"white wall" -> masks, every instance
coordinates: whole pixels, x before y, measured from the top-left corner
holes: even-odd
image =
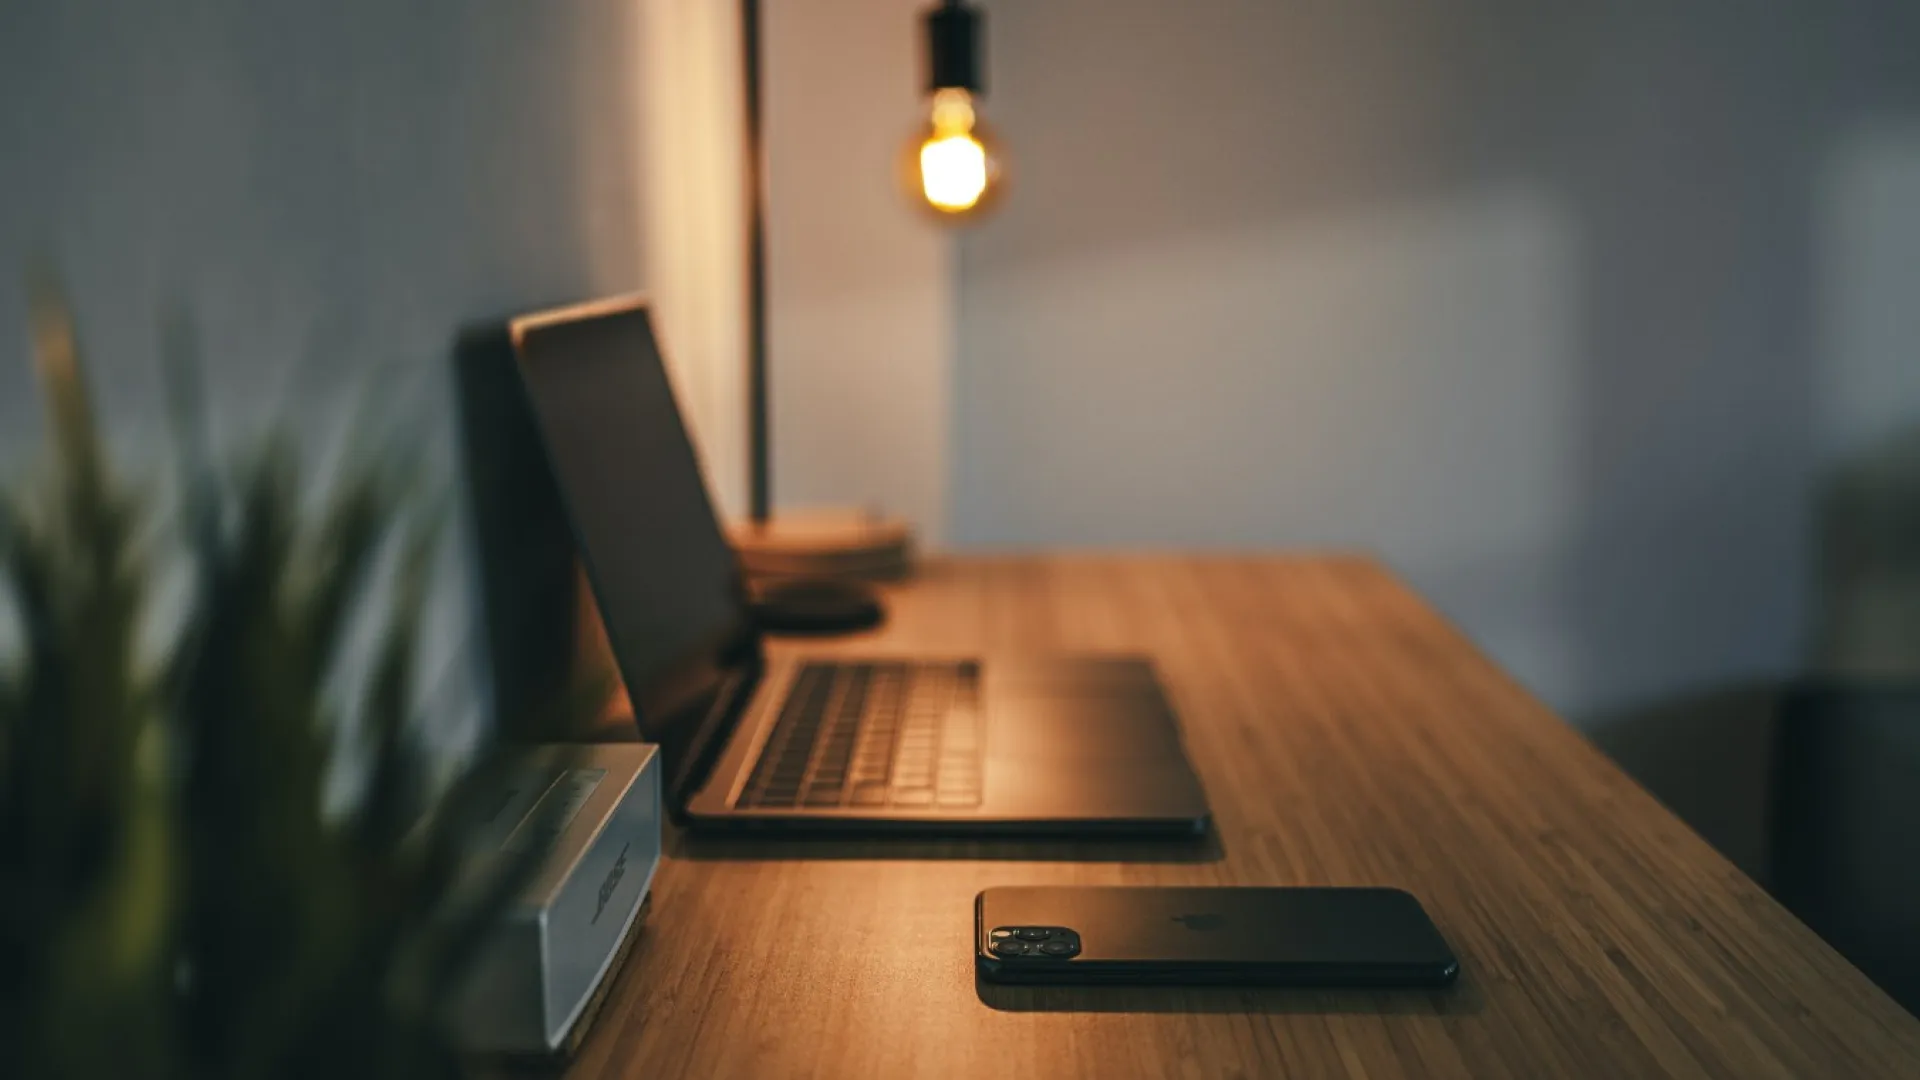
[[[1828,452],[1865,429],[1920,422],[1912,249],[1890,241],[1920,224],[1912,154],[1920,142],[1920,10],[1910,5],[1530,5],[1499,2],[1306,4],[1210,0],[1026,0],[990,5],[992,109],[1014,160],[1016,184],[999,217],[962,238],[949,535],[965,546],[1360,546],[1378,551],[1550,701],[1585,718],[1793,668],[1809,628],[1815,486]]]
[[[938,546],[947,532],[955,299],[950,235],[915,212],[896,182],[897,155],[925,117],[919,22],[922,0],[766,0],[766,119],[769,187],[770,355],[773,491],[777,507],[867,506],[903,516],[917,526],[923,540]]]
[[[529,3],[248,0],[8,0],[0,9],[0,469],[14,477],[37,450],[40,426],[17,274],[35,253],[50,256],[64,272],[78,308],[100,403],[125,457],[155,471],[163,436],[155,363],[161,309],[182,304],[197,318],[218,415],[232,434],[281,418],[305,428],[336,425],[372,372],[418,374],[409,416],[448,465],[452,412],[444,379],[453,331],[461,321],[641,286],[643,192],[639,161],[638,9],[628,0],[545,0]],[[471,683],[473,613],[454,560],[436,606],[432,662],[456,699]]]

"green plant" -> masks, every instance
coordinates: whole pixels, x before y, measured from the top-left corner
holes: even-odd
[[[11,595],[19,649],[0,660],[0,1065],[8,1077],[432,1077],[458,1074],[461,1062],[441,1037],[434,1010],[466,954],[526,868],[508,868],[449,918],[462,877],[465,817],[457,806],[496,757],[491,754],[433,810],[415,689],[420,622],[441,514],[421,511],[409,454],[363,454],[315,509],[301,500],[305,475],[291,440],[271,437],[255,452],[223,460],[207,450],[192,357],[176,349],[167,371],[182,450],[175,514],[114,473],[97,432],[71,316],[55,290],[38,287],[31,298],[35,353],[49,421],[52,472],[0,499],[0,594]],[[142,653],[143,629],[150,620],[170,520],[193,576],[185,616],[151,658]],[[333,734],[352,714],[364,759],[363,792],[348,812],[329,815],[323,806]],[[362,679],[340,679],[353,626],[378,627]]]

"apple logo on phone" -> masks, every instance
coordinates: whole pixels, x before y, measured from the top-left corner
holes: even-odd
[[[1181,923],[1189,930],[1198,931],[1216,931],[1225,927],[1225,919],[1220,913],[1202,913],[1178,914],[1171,917],[1173,921]]]

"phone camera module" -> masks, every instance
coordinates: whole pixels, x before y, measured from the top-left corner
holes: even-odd
[[[1079,935],[1073,930],[1060,927],[1004,926],[993,928],[989,933],[989,950],[997,956],[1004,958],[1026,957],[1052,959],[1067,959],[1078,955],[1082,949]]]

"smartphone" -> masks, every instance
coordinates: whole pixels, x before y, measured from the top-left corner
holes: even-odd
[[[1238,983],[1327,987],[1439,987],[1454,981],[1459,963],[1416,897],[1396,888],[1244,887],[998,887],[982,891],[976,898],[976,967],[984,979],[1006,983]]]

